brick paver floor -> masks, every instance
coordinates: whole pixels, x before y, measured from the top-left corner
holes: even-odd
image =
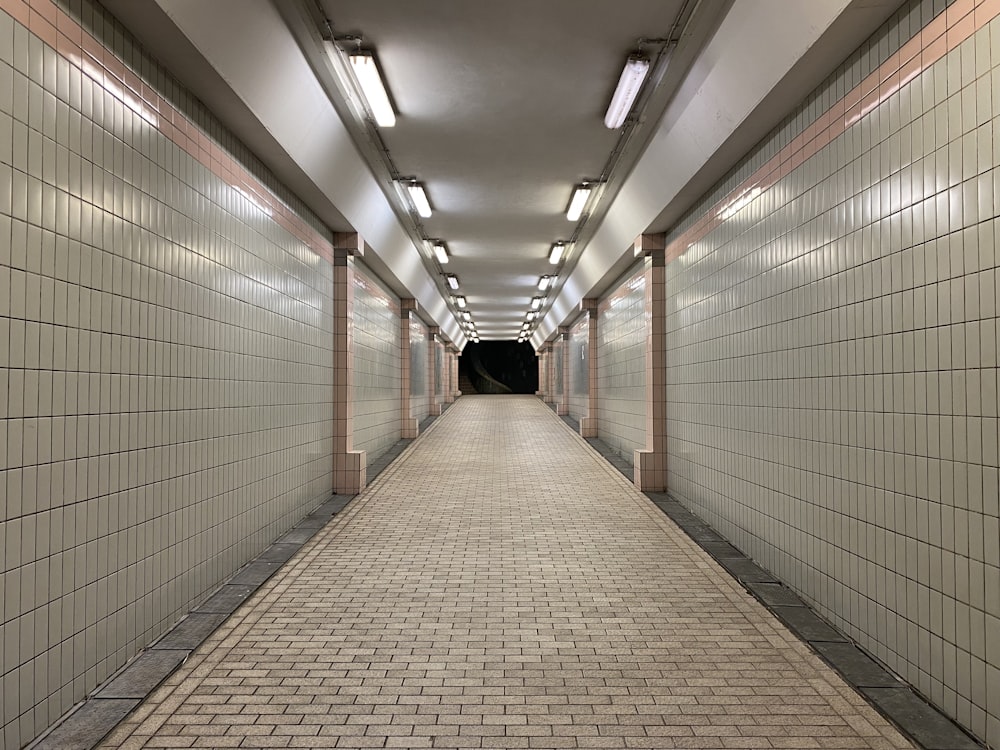
[[[532,396],[463,397],[365,491],[228,621],[106,741],[105,747],[708,748],[906,748],[904,739],[543,404]]]

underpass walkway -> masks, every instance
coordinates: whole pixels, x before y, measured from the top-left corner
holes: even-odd
[[[211,637],[107,739],[103,747],[544,748],[907,748],[910,744],[540,401],[529,396],[473,396],[461,398]]]

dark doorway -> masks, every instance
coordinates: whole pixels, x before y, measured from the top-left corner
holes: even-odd
[[[528,343],[519,343],[515,341],[482,341],[478,343],[468,342],[460,359],[460,375],[466,387],[462,388],[463,394],[470,385],[475,393],[503,393],[534,394],[538,388],[538,360],[533,347]]]

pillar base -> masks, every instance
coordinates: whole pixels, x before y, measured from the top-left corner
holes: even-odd
[[[419,433],[419,421],[415,418],[408,418],[403,420],[401,431],[401,438],[406,439],[413,439],[417,437]]]
[[[650,450],[634,450],[634,483],[639,491],[646,491],[661,492],[666,490],[667,464],[667,457],[665,453],[656,453]]]
[[[334,463],[333,490],[338,494],[358,494],[366,487],[366,451],[350,451],[334,455]]]
[[[442,411],[442,405],[439,403],[432,403],[429,408],[429,416],[433,416],[436,417],[441,415]]]
[[[579,423],[579,429],[581,437],[588,438],[594,438],[598,437],[598,428],[597,419],[592,417],[583,417]]]
[[[555,406],[555,411],[558,416],[565,416],[569,414],[569,410],[567,406],[561,403]]]

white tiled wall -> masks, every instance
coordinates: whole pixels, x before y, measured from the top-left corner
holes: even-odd
[[[360,263],[356,261],[354,279],[355,287],[353,316],[354,367],[354,450],[366,450],[369,464],[401,438],[400,388],[402,380],[400,358],[399,299]]]
[[[630,463],[634,460],[633,450],[646,448],[645,389],[646,361],[645,278],[642,263],[634,267],[598,304],[598,436]]]
[[[589,313],[584,313],[571,327],[569,335],[569,356],[570,378],[569,415],[578,420],[588,416],[589,402],[589,373],[588,368],[589,346]]]
[[[564,389],[564,353],[565,343],[561,336],[552,343],[552,355],[550,361],[551,371],[550,369],[552,393],[552,401],[556,403],[561,402],[562,396]]]
[[[428,416],[430,403],[428,377],[428,343],[429,333],[427,327],[415,315],[410,316],[410,358],[411,364],[410,397],[411,417],[417,419],[418,423]]]
[[[444,392],[444,350],[443,345],[439,342],[435,342],[434,347],[434,375],[435,393],[439,401],[443,398]]]
[[[922,30],[946,4],[925,0],[906,4],[882,30],[849,60],[695,210],[673,239],[711,213],[708,229],[685,254],[668,266],[668,417],[670,488],[746,552],[814,602],[818,610],[993,747],[1000,747],[1000,485],[998,481],[998,216],[1000,204],[1000,17],[984,24],[982,11],[962,18],[973,3],[956,3],[948,36],[934,40],[943,18],[903,50],[903,73],[878,75],[887,82],[841,116],[848,126],[832,142],[758,192],[746,192],[745,180],[778,154],[794,152],[797,137]],[[941,58],[941,47],[975,27],[981,28]],[[916,46],[917,63],[904,63]]]
[[[315,505],[331,485],[331,268],[272,215],[272,204],[321,235],[326,231],[270,178],[207,112],[140,51],[98,6],[80,2],[99,37],[111,39],[127,65],[167,101],[190,120],[191,140],[233,155],[260,181],[257,199],[212,171],[160,130],[169,105],[157,112],[109,78],[100,85],[0,8],[0,670],[0,747],[17,748],[31,739]]]

